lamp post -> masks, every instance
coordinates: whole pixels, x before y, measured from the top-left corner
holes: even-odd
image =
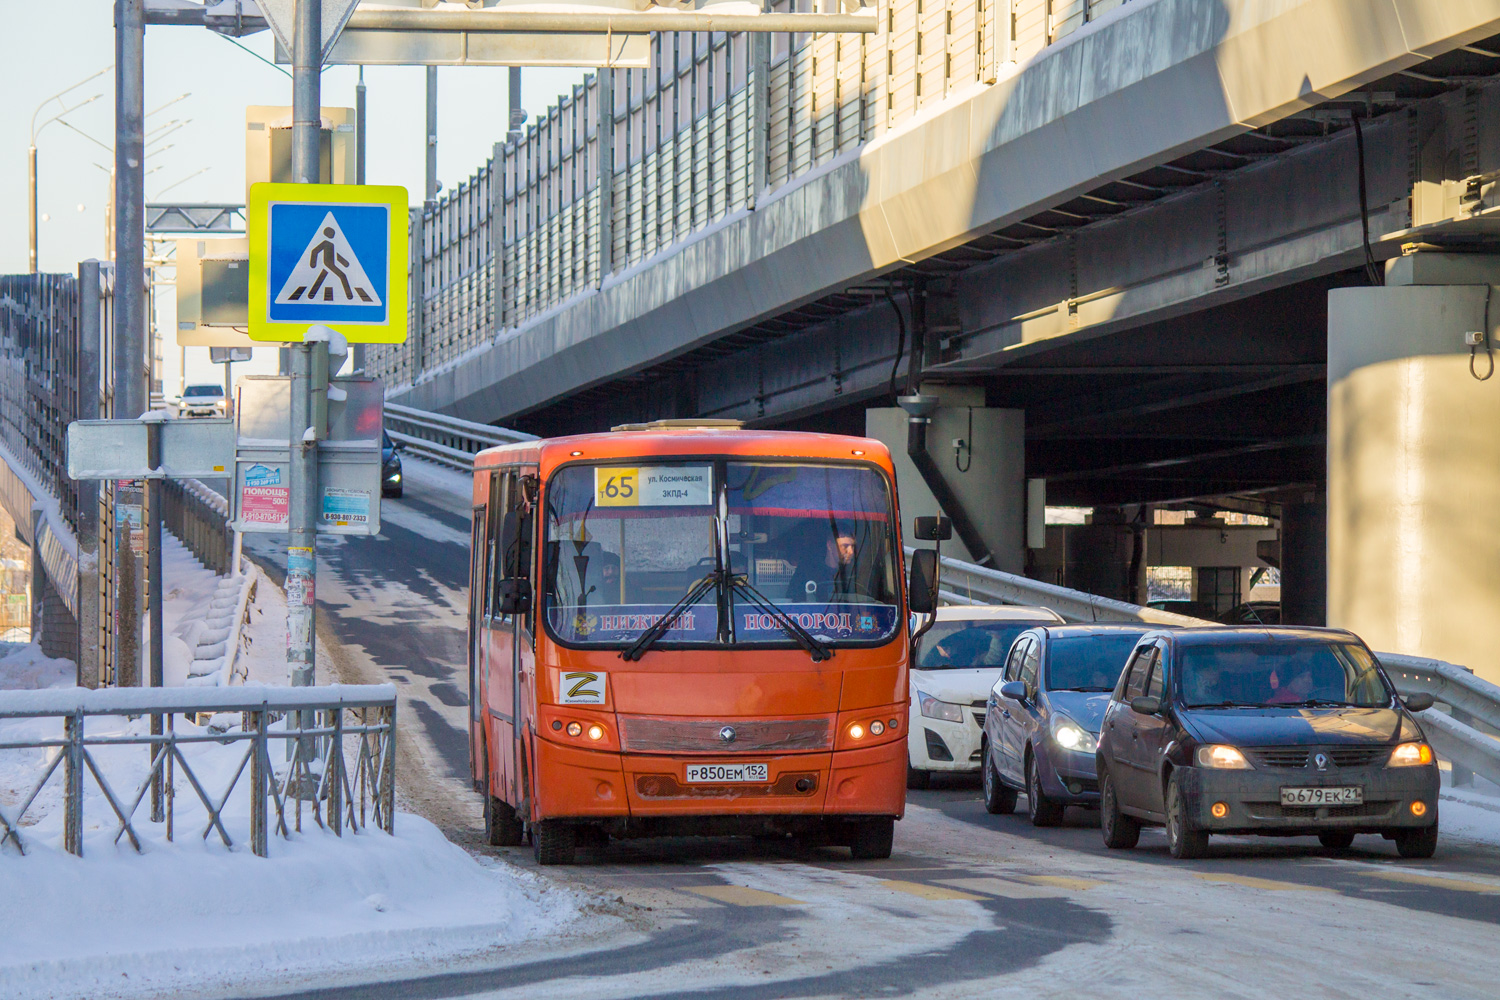
[[[38,273],[38,161],[37,138],[45,128],[61,119],[66,115],[102,97],[102,92],[63,110],[38,126],[36,122],[38,117],[48,105],[100,75],[109,71],[109,66],[49,97],[37,106],[31,118],[30,139],[28,149],[28,271],[32,274]]]

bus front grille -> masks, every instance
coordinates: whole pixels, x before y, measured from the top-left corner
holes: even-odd
[[[668,752],[711,753],[805,751],[826,750],[832,746],[833,722],[831,718],[776,720],[713,720],[650,716],[623,716],[619,716],[622,748],[627,752]]]

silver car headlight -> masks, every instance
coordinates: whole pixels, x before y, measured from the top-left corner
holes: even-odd
[[[917,694],[920,714],[925,717],[956,723],[964,722],[963,706],[941,701],[925,693],[918,691]]]
[[[1097,737],[1066,717],[1054,717],[1051,724],[1052,738],[1059,746],[1067,750],[1091,754],[1097,749]]]

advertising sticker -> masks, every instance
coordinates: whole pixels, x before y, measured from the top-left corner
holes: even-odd
[[[240,521],[251,530],[274,530],[289,527],[290,490],[280,469],[257,463],[245,471],[241,489],[240,508]]]
[[[325,524],[342,527],[365,525],[370,524],[372,496],[370,492],[352,489],[327,487],[322,492],[321,520]]]

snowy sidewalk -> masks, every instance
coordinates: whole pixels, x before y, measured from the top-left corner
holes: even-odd
[[[302,834],[271,838],[268,859],[253,857],[248,847],[248,782],[242,777],[223,813],[234,847],[200,836],[208,815],[187,783],[178,778],[175,841],[167,843],[164,825],[149,823],[149,800],[137,809],[133,823],[144,844],[140,855],[123,838],[115,845],[116,819],[91,775],[85,776],[84,857],[62,853],[62,772],[59,768],[27,813],[21,829],[28,851],[24,858],[9,844],[0,852],[0,998],[29,998],[198,996],[292,988],[302,983],[374,978],[401,968],[472,957],[542,936],[553,938],[580,914],[580,898],[508,865],[472,857],[420,816],[399,813],[393,837],[377,831],[335,837],[304,817]],[[166,633],[180,642],[168,681],[186,681],[186,639],[210,609],[217,579],[178,548],[167,561]],[[284,683],[284,597],[263,577],[249,630],[247,661],[252,683]],[[74,664],[43,657],[33,645],[0,658],[0,698],[8,690],[72,686]],[[57,750],[0,750],[0,807],[12,817]],[[211,741],[182,747],[210,795],[223,794],[243,753],[243,746]],[[134,792],[149,771],[148,754],[142,747],[95,746],[89,749],[116,793]],[[55,737],[62,732],[58,719],[0,720],[0,743]],[[145,732],[149,719],[89,718],[90,737]],[[208,733],[179,718],[177,732]],[[239,724],[238,715],[216,717],[215,723]]]

